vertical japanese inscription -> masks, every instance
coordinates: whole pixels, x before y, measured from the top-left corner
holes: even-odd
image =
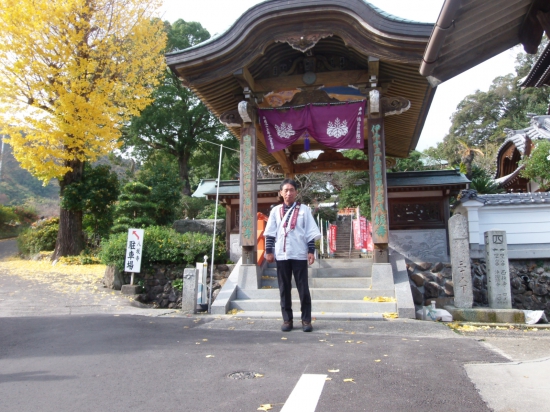
[[[493,230],[485,232],[485,247],[487,274],[487,287],[489,306],[493,308],[502,309],[508,309],[512,308],[511,295],[509,266],[507,249],[506,232],[502,231]]]
[[[370,157],[372,162],[371,192],[373,197],[371,202],[372,206],[373,238],[375,244],[388,244],[388,215],[386,207],[385,168],[385,164],[382,138],[380,133],[382,128],[381,124],[373,124],[371,128],[371,139],[369,139],[369,152],[373,153]]]
[[[255,217],[253,211],[252,198],[253,194],[252,181],[252,139],[250,135],[245,135],[243,138],[243,158],[241,159],[242,165],[243,177],[242,175],[243,183],[242,210],[241,223],[241,230],[243,245],[253,245],[255,241],[253,230]]]

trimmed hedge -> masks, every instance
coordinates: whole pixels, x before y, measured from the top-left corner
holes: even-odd
[[[204,234],[188,232],[181,234],[170,228],[159,226],[154,226],[145,228],[144,241],[142,249],[142,257],[141,270],[146,269],[155,264],[193,264],[198,261],[202,262],[205,255],[211,256],[212,244],[212,236]],[[104,240],[101,244],[100,259],[104,264],[114,266],[120,270],[124,270],[125,257],[127,242],[127,233],[112,234],[108,240]],[[225,242],[218,238],[216,238],[215,262],[226,262]]]

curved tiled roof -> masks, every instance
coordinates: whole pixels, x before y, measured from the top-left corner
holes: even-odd
[[[524,129],[508,131],[508,136],[499,148],[497,152],[497,169],[495,177],[500,186],[505,187],[515,179],[519,177],[519,173],[523,167],[520,166],[510,174],[498,177],[501,172],[500,168],[502,155],[507,151],[512,143],[520,153],[522,159],[525,155],[529,156],[530,152],[530,143],[542,139],[550,140],[550,115],[532,116],[530,127]]]
[[[337,70],[332,78],[317,76],[316,82],[306,87],[315,88],[322,86],[347,86],[351,83],[347,76],[354,76],[351,84],[360,83],[357,76],[367,75],[372,62],[376,61],[377,81],[387,97],[402,97],[410,101],[412,108],[399,116],[388,117],[385,121],[386,156],[405,158],[416,146],[435,92],[417,70],[434,24],[415,22],[389,15],[363,0],[268,0],[249,8],[225,33],[191,48],[166,54],[166,61],[169,67],[196,96],[217,116],[237,110],[238,102],[244,99],[243,91],[245,86],[260,103],[267,93],[282,90],[294,90],[305,87],[299,72],[283,74],[271,69],[292,63],[291,70],[310,50],[317,57],[327,59],[331,57],[342,59],[344,66]],[[264,166],[278,163],[285,155],[268,153],[261,130],[257,130],[257,157]],[[238,138],[241,132],[237,124],[230,124],[229,131]],[[307,45],[301,46],[300,39]]]
[[[522,204],[545,204],[550,203],[550,192],[522,193],[491,194],[479,194],[474,190],[463,190],[459,196],[458,202],[465,202],[469,200],[475,200],[487,205],[495,205],[506,206]]]

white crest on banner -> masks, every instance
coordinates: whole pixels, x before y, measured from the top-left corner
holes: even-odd
[[[279,137],[287,139],[294,135],[295,135],[295,131],[293,129],[291,124],[284,122],[282,122],[280,126],[276,125],[275,124],[275,128]]]
[[[339,118],[336,118],[335,122],[333,123],[330,121],[328,122],[327,133],[328,136],[334,137],[337,139],[343,136],[347,135],[348,131],[347,122],[345,119],[342,123]]]

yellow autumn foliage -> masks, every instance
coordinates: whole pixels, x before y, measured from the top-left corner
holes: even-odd
[[[162,21],[153,18],[162,1],[156,0],[0,0],[0,110],[3,126],[2,132],[11,136],[6,141],[13,147],[14,155],[24,168],[45,182],[71,172],[69,161],[93,161],[117,148],[122,126],[132,115],[138,115],[152,100],[150,96],[166,68],[163,53],[166,41]]]

